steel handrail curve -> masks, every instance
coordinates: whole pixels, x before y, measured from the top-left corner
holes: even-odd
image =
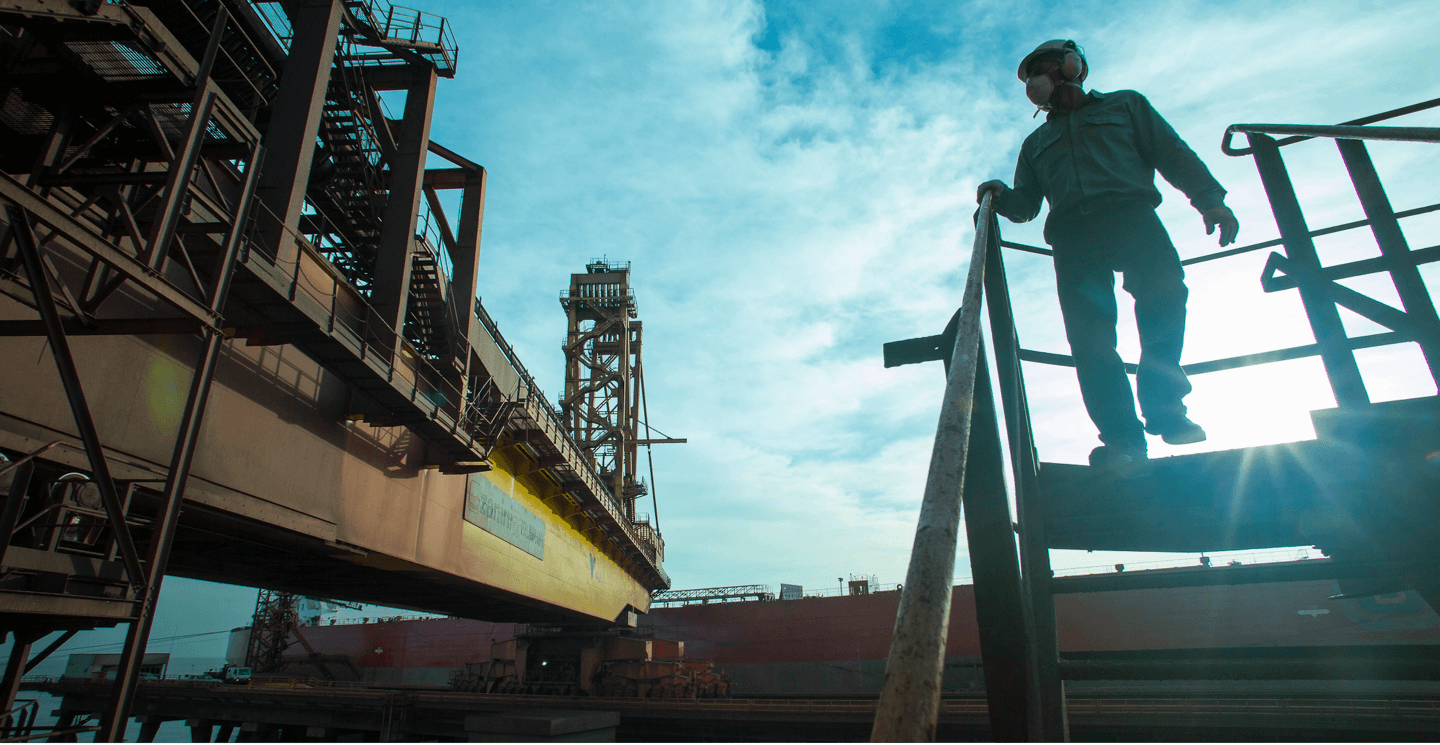
[[[1440,107],[1440,98],[1429,100],[1339,123],[1341,126],[1366,125],[1388,120],[1414,113]],[[1277,142],[1277,146],[1281,147],[1308,139],[1308,136],[1291,136]]]
[[[1226,128],[1221,145],[1221,151],[1233,158],[1253,153],[1254,147],[1235,148],[1230,144],[1235,133],[1278,135],[1290,135],[1297,141],[1301,139],[1320,138],[1431,143],[1440,143],[1440,128],[1428,127],[1380,127],[1357,125],[1306,125],[1284,124],[1233,124]]]

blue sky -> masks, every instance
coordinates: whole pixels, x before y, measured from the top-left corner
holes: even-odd
[[[434,136],[487,165],[491,176],[480,294],[547,393],[560,389],[564,319],[553,296],[592,255],[631,261],[646,338],[645,361],[653,424],[691,443],[655,449],[660,509],[669,571],[681,587],[784,581],[822,587],[854,572],[902,582],[943,380],[938,365],[883,370],[879,354],[883,342],[937,332],[955,309],[968,253],[974,186],[989,177],[1011,178],[1018,144],[1038,123],[1013,72],[1020,56],[1045,38],[1076,38],[1090,53],[1092,87],[1143,91],[1229,187],[1246,243],[1277,234],[1251,161],[1224,157],[1217,146],[1225,125],[1239,121],[1335,122],[1437,96],[1440,86],[1410,73],[1437,24],[1424,4],[1393,4],[1361,13],[1351,4],[1077,3],[1040,5],[984,2],[479,6],[472,12],[447,11],[461,34],[461,74],[443,85]],[[1332,405],[1315,362],[1197,378],[1191,409],[1214,437],[1185,451],[1154,443],[1155,455],[1308,438],[1308,410]],[[1242,261],[1192,270],[1190,362],[1310,341],[1295,297],[1262,295],[1257,284],[1264,251]],[[1096,441],[1069,370],[1032,366],[1028,371],[1044,459],[1080,463]],[[1023,343],[1033,349],[1067,352],[1046,260],[1011,255]],[[1359,212],[1331,147],[1292,157],[1303,197],[1317,227]],[[1182,195],[1164,185],[1161,214],[1185,257],[1214,247]],[[1386,178],[1420,179],[1436,158],[1421,147],[1374,148]],[[1041,244],[1039,221],[1001,227],[1012,240]],[[1431,393],[1411,375],[1394,376],[1393,397]],[[1434,200],[1434,189],[1392,190],[1398,207]],[[1133,322],[1125,321],[1121,352],[1135,359]],[[1057,555],[1057,564],[1100,565],[1110,559]]]
[[[1010,180],[1019,143],[1038,123],[1014,71],[1020,57],[1047,38],[1075,38],[1088,51],[1092,88],[1141,90],[1230,190],[1243,245],[1278,235],[1251,161],[1220,154],[1223,127],[1234,122],[1332,123],[1440,96],[1429,58],[1440,24],[1430,3],[968,2],[864,3],[647,2],[413,3],[449,18],[461,47],[457,78],[440,82],[433,137],[490,172],[479,287],[485,306],[553,401],[563,386],[561,289],[594,256],[632,262],[639,311],[646,328],[645,365],[652,425],[691,442],[655,448],[660,526],[667,543],[667,569],[678,587],[787,582],[826,588],[848,574],[877,575],[883,584],[903,581],[943,384],[939,364],[883,370],[882,343],[939,332],[957,305],[970,246],[974,188],[989,177]],[[1189,404],[1212,441],[1182,449],[1151,443],[1155,456],[1309,438],[1308,410],[1333,405],[1315,361],[1198,377]],[[1265,253],[1192,271],[1187,363],[1312,341],[1294,295],[1262,295],[1258,279]],[[1026,370],[1042,460],[1080,463],[1096,441],[1070,370],[1029,365]],[[246,622],[255,592],[171,579],[156,636],[216,630]],[[1360,211],[1332,146],[1309,143],[1286,150],[1313,227],[1356,219]],[[1047,260],[1007,254],[1023,345],[1066,353]],[[1378,144],[1372,151],[1397,209],[1435,202],[1436,148]],[[1408,348],[1362,354],[1362,368],[1378,399],[1432,394]],[[1215,249],[1183,195],[1164,184],[1160,215],[1186,258]],[[1375,253],[1359,236],[1320,245],[1329,261]],[[1440,220],[1405,225],[1415,248],[1440,244]],[[1010,240],[1041,244],[1039,221],[1001,227]],[[1113,564],[1114,556],[1056,554],[1058,567]],[[1121,355],[1136,359],[1133,320],[1121,320]],[[1358,280],[1354,285],[1393,302],[1393,287]],[[1440,117],[1429,113],[1407,123],[1435,126]],[[969,575],[963,548],[956,577]]]

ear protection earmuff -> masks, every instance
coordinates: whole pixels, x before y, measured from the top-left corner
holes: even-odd
[[[1059,70],[1061,75],[1068,81],[1080,82],[1089,71],[1084,59],[1079,53],[1075,42],[1066,40],[1065,44],[1068,49],[1063,58]]]

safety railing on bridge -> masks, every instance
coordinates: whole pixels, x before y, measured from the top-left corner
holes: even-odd
[[[441,76],[453,77],[458,59],[458,47],[452,28],[444,17],[401,6],[395,6],[383,0],[342,0],[353,19],[363,28],[350,30],[356,32],[370,44],[399,47],[410,50],[434,65]],[[254,4],[257,14],[282,48],[288,50],[293,34],[291,24],[280,0],[257,0]],[[407,61],[388,52],[368,53],[347,49],[346,55],[358,62],[381,65],[400,64]]]
[[[453,32],[446,18],[405,7],[393,5],[382,0],[344,0],[344,5],[354,18],[366,28],[360,31],[373,43],[388,47],[395,46],[411,50],[434,64],[439,74],[445,77],[453,77],[458,56],[458,49]],[[376,64],[394,64],[397,58],[388,55],[374,59]],[[366,33],[373,28],[373,35]]]
[[[555,444],[562,452],[568,450],[567,459],[588,469],[587,481],[603,509],[607,510],[615,522],[642,551],[667,588],[671,581],[662,566],[663,554],[663,541],[655,529],[643,530],[626,518],[624,509],[599,477],[570,432],[563,419],[550,402],[499,330],[498,326],[477,297],[474,315],[518,375],[525,391],[523,398],[528,415],[541,417],[548,425],[545,429],[561,440]]]
[[[720,587],[658,591],[651,594],[652,606],[665,607],[672,605],[707,604],[714,602],[761,601],[773,600],[775,596],[769,585],[744,585]]]
[[[1038,466],[1020,362],[1025,361],[1074,366],[1070,357],[1021,349],[1016,335],[1000,247],[1048,255],[1050,250],[1000,240],[991,193],[985,194],[977,213],[975,241],[960,310],[941,335],[886,345],[886,366],[937,359],[946,361],[947,381],[931,463],[872,738],[877,741],[934,739],[960,513],[963,503],[992,730],[995,739],[1063,739],[1065,731],[1048,553],[1038,495]],[[1413,341],[1422,347],[1433,378],[1440,382],[1440,322],[1417,267],[1440,259],[1440,245],[1412,251],[1397,221],[1440,209],[1440,204],[1394,212],[1363,142],[1367,140],[1440,143],[1440,128],[1370,127],[1372,123],[1440,106],[1439,99],[1334,126],[1239,124],[1227,129],[1222,147],[1229,156],[1254,155],[1282,237],[1181,262],[1190,265],[1282,245],[1286,254],[1273,253],[1261,279],[1265,292],[1298,288],[1317,343],[1187,365],[1186,373],[1197,374],[1309,356],[1321,356],[1338,405],[1344,408],[1371,402],[1354,359],[1354,349]],[[1367,219],[1316,230],[1308,228],[1278,149],[1309,138],[1335,139]],[[1313,243],[1313,237],[1369,226],[1382,256],[1322,268]],[[1387,271],[1394,280],[1404,310],[1387,306],[1339,284],[1336,280]],[[1010,462],[1002,454],[997,407],[981,337],[981,299],[987,299]],[[1339,321],[1338,305],[1390,329],[1386,333],[1350,339]],[[1013,477],[1018,521],[1012,522],[1002,470],[1009,467]],[[1230,140],[1236,132],[1247,134],[1249,148],[1233,149]]]

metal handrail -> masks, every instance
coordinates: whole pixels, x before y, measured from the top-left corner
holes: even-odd
[[[1440,98],[1438,98],[1343,122],[1339,125],[1367,125],[1434,108],[1440,107]],[[1303,135],[1296,135],[1277,141],[1277,147],[1281,147],[1296,143],[1311,138]]]
[[[1185,373],[1196,374],[1316,355],[1324,357],[1328,379],[1341,407],[1369,402],[1352,355],[1355,349],[1413,341],[1419,342],[1433,376],[1440,381],[1440,322],[1416,270],[1419,265],[1440,260],[1440,245],[1412,250],[1399,228],[1399,219],[1440,210],[1440,203],[1396,212],[1389,203],[1363,140],[1440,143],[1440,128],[1364,126],[1374,122],[1440,106],[1440,98],[1338,125],[1236,124],[1226,129],[1221,149],[1228,155],[1254,155],[1282,237],[1182,261],[1188,266],[1283,244],[1286,254],[1273,253],[1261,285],[1266,292],[1299,287],[1317,342],[1313,344],[1186,365]],[[1043,521],[1027,527],[1025,494],[1017,472],[1016,483],[1022,561],[1029,554],[1024,581],[1032,600],[1032,609],[1004,614],[1006,620],[1023,619],[1029,650],[1014,650],[1026,665],[1030,688],[1002,700],[1014,706],[996,707],[996,687],[992,685],[989,654],[985,659],[993,725],[997,709],[1028,710],[1030,717],[1011,733],[1041,739],[1058,736],[1048,720],[1060,710],[1046,702],[1064,699],[1046,688],[1059,677],[1053,645],[1054,630],[1040,628],[1047,612],[1053,622],[1049,562],[1041,563],[1047,544],[1034,533],[1044,528]],[[1335,140],[1365,213],[1365,219],[1316,230],[1306,225],[1278,148],[1313,137]],[[1363,227],[1372,228],[1382,256],[1331,266],[1321,266],[1311,238]],[[1336,279],[1388,271],[1398,289],[1405,311],[1379,303],[1336,283]],[[1344,306],[1390,330],[1384,333],[1355,338],[1347,336],[1334,309]],[[1073,366],[1070,356],[1024,350],[1004,340],[996,329],[997,359],[1011,352],[1021,360]],[[976,544],[968,483],[964,495],[972,559],[988,564],[1003,551],[992,545],[981,551]],[[983,567],[975,565],[978,610],[983,653],[986,631],[995,632],[994,624],[985,622],[979,597]],[[1017,385],[1004,382],[1004,361],[999,361],[1003,402],[1011,408]],[[1000,246],[1053,257],[1051,250],[999,240]],[[1011,319],[1007,303],[989,307],[993,330],[996,319]],[[1231,140],[1237,131],[1250,135],[1250,148],[1234,149]],[[927,739],[934,730],[914,729],[901,739]],[[1003,270],[998,263],[990,267],[991,279],[1003,283]],[[986,474],[978,461],[971,470],[973,478]],[[977,412],[984,403],[978,389],[973,403]],[[951,324],[964,323],[968,305]],[[996,655],[1003,669],[1012,661],[1004,655]],[[883,739],[880,724],[878,717],[874,740]],[[990,217],[982,205],[978,224]],[[1017,450],[1011,418],[1012,453]],[[1023,384],[1018,387],[1021,408],[1024,400]],[[1331,319],[1318,313],[1328,306]],[[914,587],[914,581],[907,581],[907,595]],[[889,665],[896,665],[894,647]],[[982,377],[986,360],[979,360]],[[1277,141],[1268,135],[1289,136]],[[977,450],[975,458],[989,459]],[[941,454],[937,435],[936,457]],[[957,340],[956,358],[962,353]]]
[[[1440,128],[1426,127],[1384,127],[1341,125],[1246,124],[1231,124],[1225,131],[1221,146],[1222,152],[1233,157],[1253,154],[1253,147],[1235,149],[1230,144],[1235,133],[1278,135],[1289,135],[1301,138],[1321,138],[1432,143],[1440,143]]]
[[[978,373],[981,366],[981,307],[986,262],[994,219],[994,192],[986,192],[979,207],[973,248],[932,456],[918,523],[872,734],[872,741],[933,741],[940,708],[940,695],[961,510],[961,494],[965,482]]]

